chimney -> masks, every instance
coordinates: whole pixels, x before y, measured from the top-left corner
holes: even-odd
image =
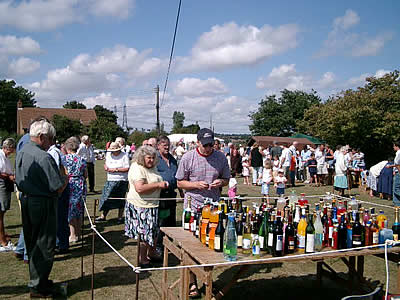
[[[18,110],[21,110],[22,108],[22,101],[20,100],[18,100],[17,105]]]

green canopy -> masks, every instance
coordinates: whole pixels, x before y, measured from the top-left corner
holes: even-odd
[[[305,134],[299,133],[297,133],[289,137],[292,138],[305,138],[312,142],[312,143],[316,145],[320,144],[324,144],[326,142],[324,141],[319,139]]]

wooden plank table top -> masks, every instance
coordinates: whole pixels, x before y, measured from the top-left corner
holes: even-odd
[[[199,264],[212,264],[226,262],[222,253],[210,249],[201,243],[191,232],[187,231],[180,227],[162,227],[161,231],[188,254]],[[247,261],[242,264],[261,264],[285,262],[307,260],[320,260],[332,258],[358,256],[375,255],[384,253],[384,248],[379,248],[356,250],[341,252],[329,252],[334,250],[326,247],[323,251],[310,254],[306,256],[297,257],[298,253],[293,254],[280,257],[275,257],[274,260],[266,261],[260,261],[250,255],[242,254],[240,249],[238,249],[237,261]],[[388,248],[388,253],[400,253],[400,246]],[[273,255],[261,253],[260,258],[271,258]]]

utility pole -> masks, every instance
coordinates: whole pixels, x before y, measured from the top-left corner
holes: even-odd
[[[210,128],[208,129],[212,130],[213,127],[212,122],[212,114],[210,114]]]
[[[123,109],[123,115],[122,128],[124,128],[128,131],[127,115],[126,106],[126,104],[124,104]]]
[[[159,85],[157,85],[155,89],[156,95],[156,129],[159,136],[160,134],[160,124],[159,109],[160,109],[159,102]]]

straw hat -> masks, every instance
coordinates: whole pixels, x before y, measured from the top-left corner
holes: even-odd
[[[109,147],[107,151],[112,152],[121,151],[123,148],[120,144],[116,142],[112,142]]]

